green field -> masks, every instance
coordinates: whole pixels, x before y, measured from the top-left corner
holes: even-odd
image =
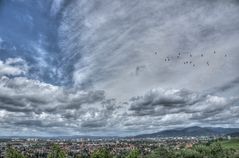
[[[226,140],[220,141],[221,145],[225,148],[228,149],[232,148],[238,150],[239,150],[239,139],[234,139],[230,140]]]

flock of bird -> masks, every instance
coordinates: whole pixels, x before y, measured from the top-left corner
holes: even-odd
[[[188,53],[186,54],[189,54],[189,59],[183,62],[184,65],[188,64],[193,66],[194,68],[196,66],[195,62],[194,64],[192,60],[193,55]],[[181,58],[182,56],[183,55],[179,52],[176,56],[172,57],[167,57],[163,60],[165,60],[165,62],[169,62],[174,59],[176,58],[177,60]],[[209,61],[206,61],[207,66],[211,66],[210,65]],[[201,54],[200,57],[203,58],[204,56],[204,54]],[[216,51],[214,51],[213,53],[215,56],[216,52]],[[159,52],[155,52],[155,55],[159,54],[157,53]],[[227,54],[225,54],[224,57],[227,57]]]

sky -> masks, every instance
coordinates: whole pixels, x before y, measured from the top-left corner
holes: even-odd
[[[167,129],[195,126],[210,127],[239,127],[239,52],[239,0],[197,0],[193,1],[181,0],[113,0],[50,0],[46,1],[20,0],[0,0],[0,136],[50,136],[75,135],[124,136],[155,132]]]

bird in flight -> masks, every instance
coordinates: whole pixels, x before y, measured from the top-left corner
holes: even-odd
[[[189,52],[187,53],[189,56],[188,55],[186,60],[186,56],[185,57],[183,53],[182,55],[179,51],[175,56],[176,57],[170,57],[168,56],[164,58],[165,62],[168,62],[172,60],[173,62],[173,59],[177,59],[179,60],[185,58],[185,60],[182,62],[184,65],[189,64],[193,66],[194,68],[196,65],[194,62],[194,55],[193,57],[192,53]],[[198,56],[200,57],[203,58],[201,57],[206,57],[204,53],[202,53]],[[207,66],[210,66],[210,62],[208,61],[206,61]],[[214,55],[218,53],[214,50],[212,53],[213,53]],[[224,56],[225,57],[226,57],[229,55],[225,53]],[[157,52],[154,53],[157,54]]]
[[[207,60],[207,64],[209,67],[209,62]]]

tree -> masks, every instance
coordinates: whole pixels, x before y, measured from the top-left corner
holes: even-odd
[[[140,153],[138,149],[134,149],[131,151],[130,152],[127,157],[128,158],[138,158],[140,155]]]
[[[224,157],[224,151],[220,143],[218,142],[214,143],[210,145],[211,154],[213,157],[214,158],[220,158]]]
[[[10,147],[8,147],[6,152],[7,154],[7,156],[6,154],[7,158],[25,158],[25,156],[23,155],[15,149]]]
[[[168,149],[162,146],[163,147],[160,147],[155,150],[150,154],[149,154],[147,158],[175,158],[177,157],[174,149]]]
[[[59,146],[59,145],[54,144],[51,152],[49,153],[48,158],[66,158],[66,154],[65,153]]]
[[[103,148],[101,148],[96,150],[91,154],[91,158],[112,158],[111,154],[110,153],[107,149]]]
[[[204,156],[195,150],[189,149],[184,149],[186,150],[181,150],[180,155],[179,157],[186,158],[203,158]]]

